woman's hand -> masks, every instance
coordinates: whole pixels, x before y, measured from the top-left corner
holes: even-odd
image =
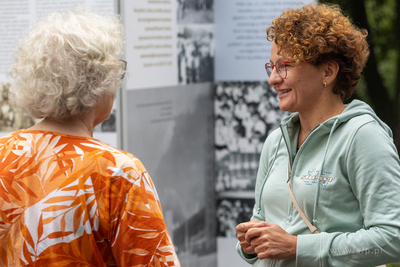
[[[242,223],[241,223],[236,226],[237,236],[238,239],[243,250],[246,254],[253,254],[255,253],[254,248],[246,239],[246,234],[250,228],[251,229],[256,223],[260,222],[258,220],[254,219],[253,219],[248,222]]]
[[[289,234],[285,231],[278,225],[272,224],[265,222],[260,222],[255,224],[254,224],[252,228],[247,230],[245,237],[246,242],[243,242],[243,244],[251,244],[247,247],[254,249],[254,253],[256,253],[259,259],[280,259],[295,258],[296,256],[297,237]]]

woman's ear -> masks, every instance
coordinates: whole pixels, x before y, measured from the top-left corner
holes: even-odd
[[[338,63],[334,61],[330,61],[324,64],[324,80],[328,85],[332,83],[336,78],[338,74],[339,70],[340,67]]]

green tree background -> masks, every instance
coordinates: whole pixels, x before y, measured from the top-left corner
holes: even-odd
[[[358,27],[366,29],[369,33],[368,38],[371,53],[369,59],[363,72],[363,77],[357,87],[356,94],[352,97],[363,100],[371,105],[379,117],[389,125],[393,132],[394,136],[394,140],[398,151],[400,151],[400,45],[400,0],[321,0],[320,3],[332,3],[337,4],[343,9],[345,13]],[[400,263],[393,263],[385,265],[388,267],[400,267]]]
[[[363,100],[371,105],[379,117],[389,125],[393,132],[396,146],[400,152],[400,98],[400,10],[400,0],[321,0],[320,3],[331,3],[338,4],[355,25],[368,31],[368,39],[371,53],[369,59],[363,72],[363,77],[357,87],[357,91],[354,97]]]

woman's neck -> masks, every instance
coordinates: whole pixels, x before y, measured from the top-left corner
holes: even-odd
[[[334,102],[319,109],[317,109],[313,112],[305,113],[299,112],[300,126],[300,130],[298,140],[298,147],[300,147],[303,142],[310,132],[318,125],[322,123],[330,118],[338,115],[342,113],[346,106],[345,106],[340,99],[340,102]]]
[[[48,118],[44,118],[44,119],[35,125],[29,128],[28,130],[35,130],[48,131],[71,135],[78,136],[89,137],[93,137],[93,127],[88,118],[71,118],[67,120],[63,120],[61,121]]]

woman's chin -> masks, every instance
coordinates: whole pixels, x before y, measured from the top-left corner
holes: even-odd
[[[279,106],[279,108],[283,111],[288,112],[292,112],[290,107],[284,103],[281,102]]]

